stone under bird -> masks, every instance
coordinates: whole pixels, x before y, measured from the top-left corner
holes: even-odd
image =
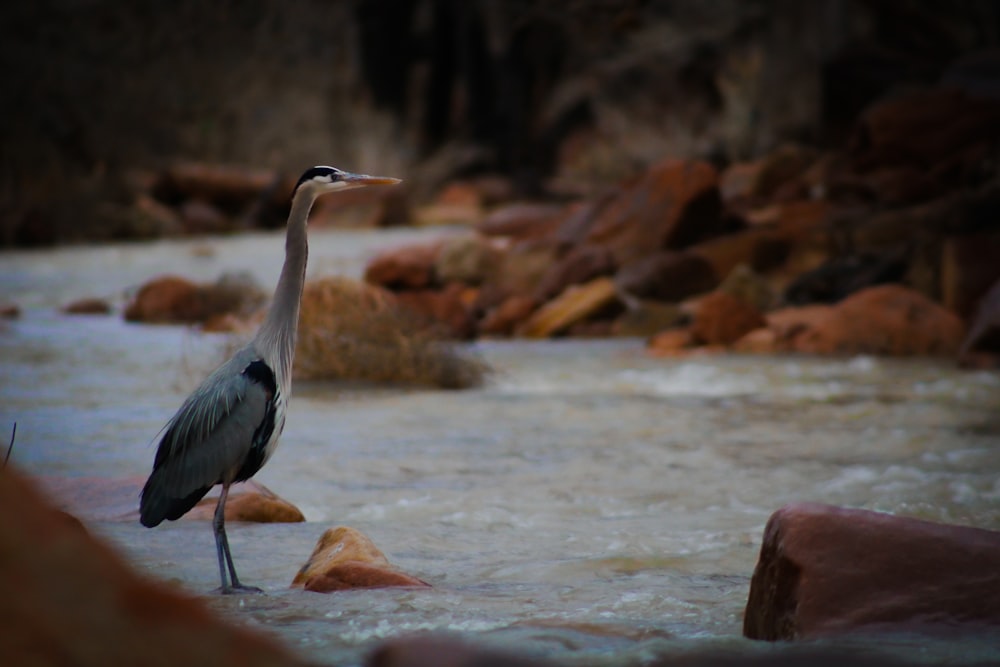
[[[267,316],[253,339],[213,372],[188,397],[167,424],[157,450],[151,473],[140,495],[140,522],[147,527],[155,527],[165,520],[176,520],[186,513],[218,483],[222,487],[213,522],[222,593],[261,592],[258,588],[243,585],[237,576],[225,530],[225,504],[231,484],[251,478],[271,457],[284,426],[290,391],[298,321],[308,255],[307,220],[316,199],[322,195],[360,187],[397,184],[400,179],[350,173],[330,166],[316,166],[305,171],[294,188],[286,232],[285,260]]]

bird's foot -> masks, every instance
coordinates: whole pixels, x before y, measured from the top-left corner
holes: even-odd
[[[213,594],[228,595],[255,594],[263,594],[264,592],[261,588],[239,584],[234,584],[236,585],[220,587],[212,591]]]

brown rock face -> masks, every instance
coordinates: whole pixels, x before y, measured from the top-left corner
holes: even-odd
[[[1000,532],[934,523],[873,512],[806,503],[786,506],[772,515],[765,530],[759,561],[754,572],[744,619],[744,635],[755,640],[805,639],[870,630],[941,631],[1000,627]]]
[[[916,291],[897,285],[883,285],[859,291],[835,306],[828,314],[796,338],[795,350],[813,354],[872,354],[898,356],[920,355],[939,356],[952,356],[958,351],[964,332],[963,323],[957,316]]]
[[[406,246],[385,252],[376,256],[367,265],[364,276],[365,281],[392,289],[416,289],[428,287],[435,282],[434,268],[441,246],[438,242],[429,244]]]
[[[670,302],[675,302],[690,296],[706,292],[714,288],[718,283],[718,279],[708,262],[700,257],[687,252],[659,251],[623,265],[615,277],[616,284],[625,292],[636,297],[653,299]]]
[[[617,262],[621,264],[660,249],[682,248],[720,233],[724,230],[717,171],[706,162],[667,160],[651,167],[636,184],[626,189],[603,208],[591,227],[587,238],[590,242],[605,245],[611,249]]]
[[[744,301],[726,292],[717,291],[707,296],[699,302],[691,328],[693,338],[702,343],[710,345],[728,345],[734,343],[746,334],[765,325],[766,321],[761,313]]]
[[[354,588],[376,588],[402,586],[429,587],[427,583],[403,573],[391,566],[384,555],[366,535],[354,529],[341,526],[324,532],[308,561],[300,569],[293,580],[292,586],[315,592],[329,592]]]
[[[125,665],[286,666],[307,664],[263,636],[227,624],[214,616],[200,600],[182,595],[137,575],[114,551],[46,503],[33,485],[10,465],[0,472],[0,543],[4,561],[0,573],[0,616],[4,624],[0,639],[0,663],[7,665],[71,665],[88,666]]]

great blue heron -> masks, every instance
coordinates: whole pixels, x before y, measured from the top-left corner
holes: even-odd
[[[308,250],[306,226],[310,210],[319,195],[365,186],[399,183],[399,179],[348,173],[333,167],[319,166],[308,169],[300,178],[293,193],[287,225],[285,259],[267,317],[253,339],[218,368],[193,391],[167,425],[156,454],[152,471],[141,493],[140,520],[145,527],[155,527],[165,519],[176,520],[192,508],[216,483],[223,486],[212,521],[223,593],[260,590],[240,584],[231,555],[224,524],[225,503],[231,483],[250,479],[268,460],[283,429],[290,390],[293,359]]]

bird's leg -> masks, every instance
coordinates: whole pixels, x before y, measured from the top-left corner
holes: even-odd
[[[213,528],[215,535],[221,580],[222,584],[218,592],[224,594],[228,594],[244,592],[263,593],[261,589],[255,587],[242,585],[238,578],[231,554],[225,529],[225,504],[229,489],[229,483],[223,483],[220,498],[213,519]],[[230,585],[227,585],[226,570],[228,565]]]

